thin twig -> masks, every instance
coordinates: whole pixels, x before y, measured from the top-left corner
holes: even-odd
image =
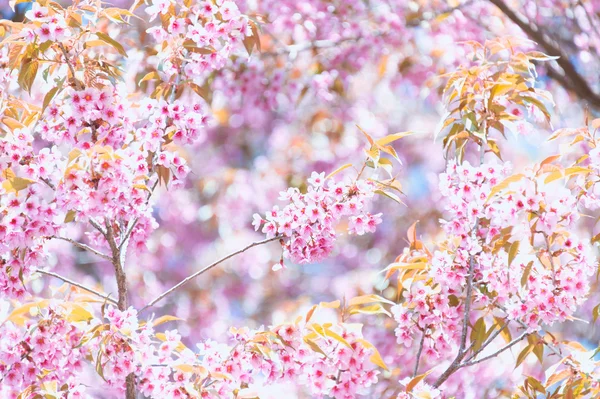
[[[122,251],[124,245],[126,246],[130,236],[137,223],[139,219],[137,216],[133,221],[130,226],[128,226],[124,235],[121,239],[121,241],[119,245],[119,250]],[[147,205],[149,201],[152,195],[152,194],[156,188],[160,179],[159,177],[156,182],[153,185],[146,201]]]
[[[45,178],[43,178],[43,177],[39,179],[42,181],[47,185],[53,190],[55,190],[55,186],[54,185],[49,179]]]
[[[59,43],[59,46],[64,56],[69,69],[72,75],[73,79],[75,85],[77,90],[83,90],[83,88],[80,83],[77,79],[75,75],[75,71],[74,68],[69,59],[68,53],[63,43]]]
[[[87,245],[72,239],[66,237],[56,236],[51,236],[48,238],[62,240],[70,243],[75,246],[84,250],[92,253],[108,261],[112,261],[112,260],[111,256],[105,254]]]
[[[111,298],[110,299],[110,294],[103,293],[90,288],[76,282],[60,275],[56,273],[43,270],[39,269],[36,269],[35,272],[46,275],[54,277],[63,281],[64,282],[96,295],[116,305],[117,301]]]
[[[104,236],[106,237],[107,236],[107,232],[97,221],[90,217],[89,219],[89,223]]]
[[[140,313],[152,306],[174,291],[187,283],[191,280],[200,275],[215,267],[223,262],[256,246],[262,245],[273,241],[281,239],[283,236],[277,236],[253,243],[241,249],[229,254],[187,277],[171,288],[161,294],[151,301],[137,312]]]

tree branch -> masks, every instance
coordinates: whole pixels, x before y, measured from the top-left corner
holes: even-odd
[[[466,367],[477,364],[492,358],[507,350],[525,338],[532,333],[526,331],[518,337],[514,339],[509,343],[503,347],[488,355],[479,359],[475,360],[468,361],[460,365],[459,368]]]
[[[39,269],[36,269],[35,272],[45,275],[51,276],[61,280],[64,282],[96,295],[114,304],[117,304],[117,301],[111,298],[110,299],[110,294],[103,293],[90,288],[76,282],[60,275],[56,273]]]
[[[283,238],[279,235],[274,237],[253,243],[218,260],[198,271],[191,275],[187,277],[177,284],[171,288],[161,294],[151,301],[141,309],[138,313],[142,312],[148,308],[154,305],[168,295],[179,288],[187,283],[196,277],[206,272],[225,261],[233,257],[246,251],[251,248],[265,244]]]
[[[64,56],[69,69],[72,75],[73,79],[75,85],[77,90],[83,90],[83,88],[81,84],[77,79],[75,75],[75,72],[74,68],[69,59],[68,53],[63,43],[59,43],[59,46]]]
[[[61,240],[66,241],[79,248],[92,253],[108,261],[112,261],[112,258],[110,256],[103,253],[85,244],[79,242],[75,240],[69,238],[58,236],[51,236],[48,238],[53,239],[57,239]]]
[[[554,71],[548,76],[555,77],[560,76],[561,78],[555,80],[567,90],[574,92],[580,98],[596,108],[600,108],[600,95],[594,92],[588,83],[578,72],[574,66],[569,60],[568,54],[564,53],[561,49],[560,45],[552,40],[549,36],[544,33],[539,26],[522,15],[512,9],[502,0],[488,0],[497,7],[530,38],[537,43],[551,56],[559,57],[555,62],[564,70],[564,75]]]
[[[114,267],[118,290],[118,308],[122,311],[126,310],[128,305],[127,284],[126,274],[123,267],[125,260],[126,246],[121,250],[116,241],[113,228],[111,222],[105,217],[106,234],[106,238],[111,249],[112,255],[112,262]],[[132,373],[126,376],[126,399],[136,399],[136,384],[135,375]]]
[[[425,335],[425,331],[424,330],[419,344],[419,347],[416,358],[416,362],[413,373],[413,378],[417,376],[419,367],[420,359],[422,352],[424,344]]]

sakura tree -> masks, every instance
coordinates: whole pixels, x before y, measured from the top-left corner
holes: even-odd
[[[600,393],[597,333],[591,328],[600,314],[596,292],[600,167],[597,66],[600,10],[594,2],[464,1],[285,1],[161,0],[112,5],[93,0],[60,4],[52,1],[22,2],[10,2],[13,20],[0,20],[0,339],[0,396],[8,398],[356,398],[597,397]]]

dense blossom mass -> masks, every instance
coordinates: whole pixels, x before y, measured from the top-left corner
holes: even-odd
[[[377,225],[382,222],[381,213],[373,215],[364,210],[366,201],[374,196],[374,183],[362,180],[357,180],[350,183],[336,183],[331,180],[326,181],[325,173],[313,172],[308,182],[308,191],[303,194],[296,188],[290,188],[284,192],[280,193],[280,199],[291,202],[281,210],[276,205],[264,218],[255,213],[253,223],[257,231],[262,225],[262,231],[269,238],[277,236],[285,237],[283,241],[284,256],[299,264],[317,262],[326,258],[332,250],[336,237],[335,227],[343,216],[348,216],[348,233],[362,235],[369,232],[374,233]]]
[[[594,1],[516,0],[465,1],[255,0],[117,0],[114,5],[82,0],[66,6],[47,0],[6,3],[0,0],[0,57],[0,399],[194,398],[271,399],[284,397],[428,399],[502,397],[591,398],[600,396],[600,372],[595,325],[600,314],[597,296],[600,190],[600,98],[597,71],[600,64],[600,9]]]

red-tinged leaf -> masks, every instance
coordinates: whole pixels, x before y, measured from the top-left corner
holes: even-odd
[[[420,382],[428,375],[434,370],[432,369],[425,373],[419,375],[413,378],[406,386],[405,392],[411,392],[417,385]]]
[[[558,154],[558,155],[549,156],[540,163],[540,167],[551,163],[555,161],[561,157],[563,155]]]

